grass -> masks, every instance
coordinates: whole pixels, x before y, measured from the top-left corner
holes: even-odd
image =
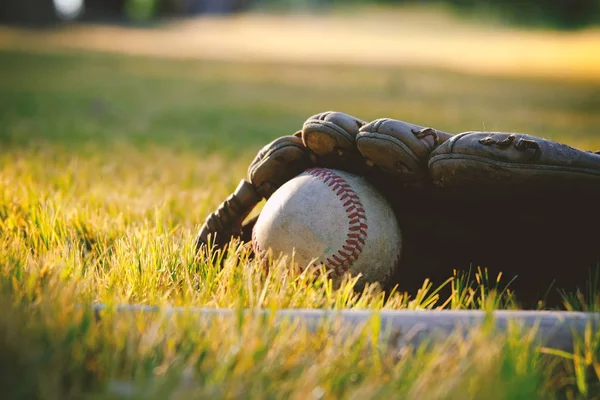
[[[480,270],[469,276],[448,271],[451,298],[441,298],[429,281],[418,293],[384,293],[375,285],[355,294],[351,279],[336,290],[316,271],[292,272],[281,261],[267,273],[249,260],[246,246],[234,246],[227,255],[212,254],[204,262],[195,258],[191,240],[204,217],[233,190],[258,148],[276,137],[294,132],[309,115],[328,109],[345,111],[367,119],[386,116],[434,126],[452,132],[478,129],[520,131],[559,140],[584,149],[599,148],[600,86],[595,83],[524,78],[476,77],[435,69],[304,66],[288,64],[242,64],[166,60],[94,54],[0,52],[0,299],[3,311],[0,316],[0,385],[6,398],[352,398],[385,397],[446,399],[451,398],[598,398],[600,394],[600,332],[589,331],[572,355],[534,347],[530,333],[516,328],[501,336],[484,328],[427,347],[392,350],[376,340],[377,319],[348,336],[327,325],[312,333],[302,326],[277,327],[269,320],[242,318],[205,325],[186,317],[169,322],[159,317],[107,318],[99,322],[76,304],[107,303],[138,303],[195,307],[264,308],[275,309],[289,307],[340,309],[517,308],[519,299],[503,289],[507,283]],[[571,309],[600,310],[593,283],[588,294],[565,294]]]

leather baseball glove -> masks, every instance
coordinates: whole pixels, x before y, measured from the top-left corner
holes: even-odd
[[[451,275],[453,269],[481,265],[496,273],[519,277],[510,286],[520,294],[520,299],[535,301],[544,295],[550,285],[572,290],[584,283],[590,268],[597,266],[600,244],[600,154],[582,151],[563,144],[524,134],[496,132],[467,132],[454,135],[432,128],[386,118],[368,122],[340,112],[324,112],[308,118],[301,130],[292,135],[278,138],[261,149],[248,169],[248,176],[203,224],[196,238],[196,245],[199,250],[210,244],[222,249],[235,237],[248,242],[255,219],[244,224],[244,220],[261,199],[267,199],[284,183],[313,166],[341,169],[364,176],[383,193],[394,207],[403,235],[403,254],[398,274],[390,283],[408,291],[419,289],[425,277],[440,283]]]

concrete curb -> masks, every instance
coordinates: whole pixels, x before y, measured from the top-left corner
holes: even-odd
[[[467,310],[456,311],[450,310],[433,310],[413,311],[409,310],[387,311],[357,310],[286,309],[272,311],[260,309],[242,311],[246,316],[267,317],[274,313],[275,323],[298,322],[305,325],[312,330],[324,322],[340,322],[342,327],[352,328],[363,326],[374,318],[379,318],[381,324],[380,329],[381,334],[388,344],[395,348],[405,345],[417,345],[424,341],[442,338],[457,332],[467,335],[469,331],[487,322],[494,325],[492,329],[498,332],[505,332],[513,323],[526,330],[535,329],[535,344],[542,346],[572,352],[574,339],[583,336],[588,325],[595,333],[600,327],[600,313],[569,312],[563,311],[509,311],[503,310],[490,312]],[[209,323],[214,319],[233,318],[239,316],[239,311],[232,309],[160,307],[137,305],[119,305],[110,307],[98,303],[93,308],[96,318],[100,320],[105,315],[134,315],[152,313],[168,318],[176,315],[198,317],[202,322]]]

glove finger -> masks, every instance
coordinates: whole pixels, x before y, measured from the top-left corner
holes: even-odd
[[[196,246],[198,250],[209,245],[209,242],[218,248],[224,248],[229,241],[234,237],[244,236],[244,230],[241,224],[250,212],[262,198],[267,198],[281,185],[311,166],[310,153],[304,146],[300,137],[297,135],[280,137],[261,149],[249,167],[248,173],[250,182],[243,180],[234,193],[230,196],[212,213],[205,220],[196,237]]]
[[[370,169],[365,159],[358,151],[356,147],[356,137],[360,128],[365,125],[364,121],[353,116],[343,113],[330,111],[315,115],[307,119],[303,126],[301,134],[305,146],[311,150],[317,157],[315,161],[318,166],[329,168],[339,169],[356,174],[363,175]]]
[[[328,111],[313,116],[307,119],[303,126],[302,133],[302,138],[305,146],[319,156],[327,156],[338,151],[351,152],[356,152],[355,143],[355,138],[359,130],[365,123],[365,122],[353,116],[344,113]]]
[[[242,222],[261,199],[249,182],[242,180],[234,192],[213,212],[207,217],[204,223],[201,227],[196,237],[195,242],[196,249],[198,250],[211,244],[218,248],[222,248],[234,237],[240,236],[242,232]]]
[[[255,217],[245,222],[242,227],[241,232],[241,238],[242,242],[249,243],[252,241],[252,236],[254,227],[258,219],[258,216]]]
[[[269,198],[279,187],[308,168],[313,164],[311,159],[309,150],[305,147],[300,137],[295,136],[286,136],[278,138],[261,149],[249,167],[248,172],[248,176],[250,181],[260,195],[265,198]]]
[[[563,191],[568,186],[595,189],[600,188],[600,155],[576,149],[564,144],[524,134],[495,132],[466,132],[455,136],[434,150],[428,162],[430,174],[435,185],[442,187],[486,186],[503,187],[539,187],[556,188]]]
[[[360,153],[372,163],[388,173],[399,177],[408,182],[422,180],[427,174],[427,161],[431,152],[441,143],[450,138],[450,134],[430,128],[427,128],[402,121],[386,118],[374,121],[362,127],[356,137],[357,147]]]

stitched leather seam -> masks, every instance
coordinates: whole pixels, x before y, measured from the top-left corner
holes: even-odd
[[[318,133],[322,132],[325,128],[330,129],[334,131],[344,137],[344,139],[348,140],[352,142],[353,140],[353,136],[340,126],[333,122],[329,121],[322,119],[324,120],[317,120],[316,122],[312,121],[309,124],[307,121],[307,127],[313,127],[314,130],[307,133]],[[313,125],[317,125],[315,129]]]
[[[479,156],[460,154],[454,153],[456,154],[443,154],[432,157],[429,162],[430,169],[435,164],[446,161],[455,160],[477,162],[503,167],[509,169],[520,171],[525,170],[550,171],[577,173],[588,175],[598,176],[599,174],[597,170],[591,168],[581,167],[574,167],[555,165],[540,164],[530,163],[532,164],[501,161]]]
[[[361,139],[375,139],[389,142],[401,149],[413,162],[419,166],[424,163],[423,159],[427,156],[421,157],[418,155],[407,145],[399,139],[395,137],[389,135],[376,132],[362,132],[356,139],[357,143],[361,141]]]
[[[338,249],[329,257],[324,261],[328,266],[333,268],[336,275],[341,275],[349,269],[352,264],[358,257],[362,251],[368,234],[368,227],[365,209],[357,194],[352,188],[341,176],[330,170],[319,168],[312,168],[305,171],[307,173],[320,180],[330,188],[341,201],[345,209],[349,225],[346,234],[345,242],[341,249]]]

